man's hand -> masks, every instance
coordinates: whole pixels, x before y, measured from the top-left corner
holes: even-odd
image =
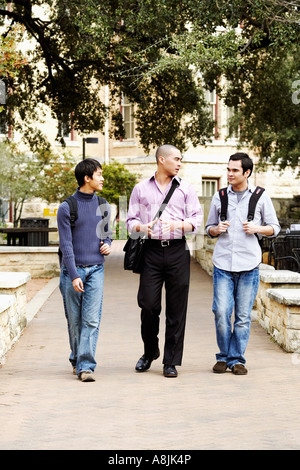
[[[260,227],[254,225],[253,221],[247,221],[243,222],[243,230],[246,232],[244,233],[253,234],[258,233]]]
[[[138,224],[135,228],[136,232],[139,232],[146,233],[148,237],[152,237],[153,236],[152,227],[157,221],[158,220],[156,217],[156,219],[146,224]]]
[[[165,234],[173,233],[177,230],[181,230],[182,232],[183,227],[183,223],[182,221],[168,220],[164,220],[160,219],[160,220],[162,224],[162,233]]]
[[[73,287],[76,290],[74,291],[80,292],[84,292],[84,288],[83,283],[80,277],[79,277],[77,278],[76,278],[72,281]]]
[[[220,222],[217,226],[211,226],[209,230],[210,235],[214,237],[226,232],[230,224],[228,221],[222,221],[224,222]]]
[[[101,254],[104,255],[109,255],[111,252],[111,246],[109,244],[101,242],[100,251]]]
[[[243,223],[243,229],[246,233],[251,234],[259,233],[260,234],[266,236],[272,236],[274,233],[274,228],[270,225],[259,226],[254,224],[253,221],[249,222],[250,221],[246,221],[244,222]]]

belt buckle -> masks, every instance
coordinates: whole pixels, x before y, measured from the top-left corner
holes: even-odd
[[[161,242],[161,246],[164,247],[165,247],[169,246],[170,242],[169,244],[169,240],[162,240]]]

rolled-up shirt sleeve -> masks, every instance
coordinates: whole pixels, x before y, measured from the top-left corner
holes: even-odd
[[[143,223],[141,216],[139,198],[139,191],[138,186],[135,186],[131,194],[128,211],[127,214],[126,224],[128,232],[131,233],[133,232],[137,224],[139,224]]]
[[[217,204],[217,200],[218,196],[215,194],[212,199],[212,200],[208,217],[205,227],[206,232],[209,237],[211,238],[215,238],[217,237],[213,237],[210,233],[209,230],[211,226],[217,226],[219,223],[219,212]]]

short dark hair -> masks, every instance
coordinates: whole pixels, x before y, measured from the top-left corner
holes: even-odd
[[[84,186],[85,183],[84,178],[86,176],[92,178],[94,173],[98,168],[102,169],[102,167],[100,163],[96,160],[91,158],[88,158],[81,161],[76,165],[75,172],[75,176],[79,186],[80,187]]]
[[[155,156],[157,163],[160,156],[166,157],[175,151],[173,150],[178,151],[179,149],[177,147],[171,144],[163,144],[157,148]]]
[[[251,158],[250,158],[248,154],[242,152],[238,152],[230,156],[229,161],[231,160],[236,161],[240,159],[243,170],[243,174],[248,170],[250,170],[249,178],[251,176],[253,169],[253,162]]]

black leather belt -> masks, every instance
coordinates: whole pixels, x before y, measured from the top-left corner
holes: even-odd
[[[185,236],[184,238],[178,239],[163,240],[155,239],[148,239],[147,242],[154,246],[164,247],[172,246],[176,244],[182,243],[186,241]]]

